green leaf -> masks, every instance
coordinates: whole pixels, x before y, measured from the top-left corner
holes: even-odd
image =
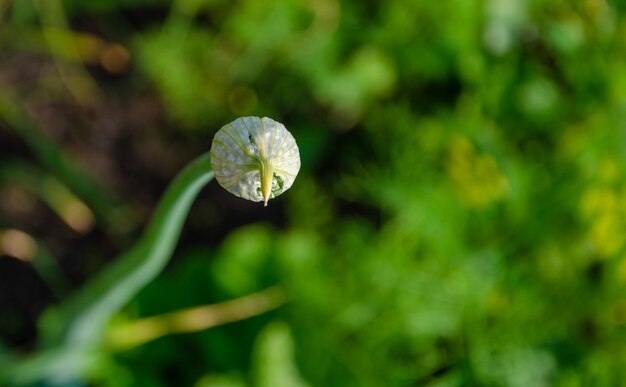
[[[309,385],[301,377],[295,363],[294,356],[294,344],[293,337],[287,325],[282,322],[272,322],[265,327],[257,339],[254,356],[254,387],[305,387]]]

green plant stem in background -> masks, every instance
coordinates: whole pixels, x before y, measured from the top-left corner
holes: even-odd
[[[94,222],[94,215],[87,205],[79,198],[75,196],[67,186],[52,176],[27,163],[16,160],[10,160],[4,165],[0,166],[0,179],[6,181],[15,186],[21,187],[28,191],[32,196],[36,197],[46,204],[52,210],[71,228],[76,232],[84,234],[91,230]]]
[[[210,156],[208,151],[190,163],[172,182],[162,197],[150,223],[141,238],[133,248],[119,258],[91,281],[73,297],[56,309],[50,311],[43,317],[41,325],[42,352],[30,358],[20,361],[0,362],[0,382],[3,376],[16,383],[26,383],[44,379],[54,382],[70,379],[83,374],[90,365],[94,358],[95,349],[102,344],[104,330],[111,317],[132,299],[136,293],[157,276],[163,269],[172,255],[191,205],[199,192],[214,176],[210,166]]]
[[[241,320],[261,314],[283,305],[286,301],[284,291],[280,288],[276,286],[235,299],[216,304],[206,305],[185,309],[169,313],[128,322],[114,328],[108,336],[107,343],[112,350],[121,351],[136,347],[169,334],[196,332],[227,323]]]
[[[57,298],[61,298],[67,294],[69,287],[69,281],[67,277],[60,267],[56,257],[54,257],[43,241],[37,239],[37,251],[31,262],[32,266]]]
[[[29,115],[18,100],[2,92],[0,96],[0,118],[23,139],[24,143],[29,147],[37,159],[45,166],[76,195],[83,200],[94,213],[98,219],[104,221],[108,229],[120,233],[125,233],[134,228],[136,223],[120,205],[120,200],[98,183],[87,173],[76,166],[76,162],[61,152],[58,148],[40,129],[37,124]]]

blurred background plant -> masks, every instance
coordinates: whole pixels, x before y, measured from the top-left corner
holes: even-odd
[[[174,258],[163,273],[134,299],[107,329],[112,342],[128,340],[101,353],[84,383],[106,386],[446,386],[469,385],[536,386],[617,386],[626,378],[626,98],[626,2],[601,0],[371,1],[303,0],[176,0],[17,0],[0,2],[0,355],[36,351],[40,313],[80,288],[139,236],[166,184],[190,160],[209,148],[212,135],[224,124],[241,115],[269,116],[285,124],[296,137],[302,153],[302,171],[290,191],[264,207],[233,197],[212,182],[193,207]],[[202,310],[219,315],[226,309],[192,309],[256,293],[279,283],[286,305],[247,320],[243,311],[234,323],[190,332],[163,328],[147,340],[128,344],[133,325]],[[264,301],[253,297],[253,308]]]

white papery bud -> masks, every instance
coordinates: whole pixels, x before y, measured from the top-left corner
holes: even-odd
[[[299,150],[294,138],[284,125],[269,118],[249,117],[241,117],[222,127],[215,135],[211,149],[211,164],[217,180],[219,184],[234,195],[256,202],[263,201],[266,207],[269,199],[274,198],[290,188],[294,181],[300,168],[300,159]]]

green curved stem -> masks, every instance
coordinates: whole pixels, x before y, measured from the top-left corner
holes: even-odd
[[[7,367],[0,363],[0,369],[10,370],[10,377],[19,383],[44,378],[55,378],[61,371],[65,377],[80,375],[88,365],[97,347],[102,344],[104,330],[110,318],[133,298],[136,293],[156,277],[163,269],[172,255],[190,208],[198,193],[214,177],[210,165],[210,154],[207,152],[193,161],[179,173],[164,193],[146,230],[139,241],[126,253],[121,256],[76,294],[57,309],[49,311],[43,318],[41,326],[42,352],[35,357],[20,361]]]

